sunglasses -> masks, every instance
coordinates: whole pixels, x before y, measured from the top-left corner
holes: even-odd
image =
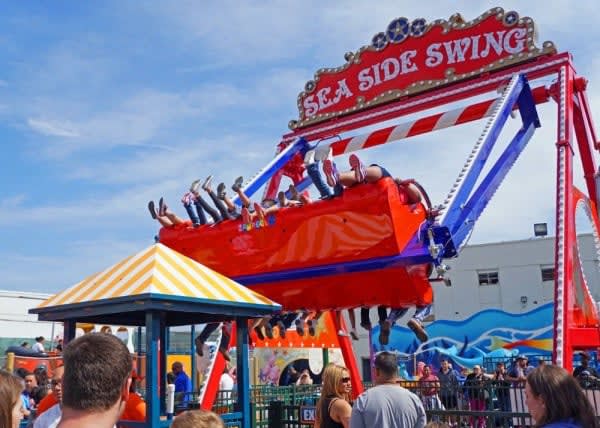
[[[341,377],[341,382],[344,383],[350,382],[351,380],[351,378],[349,377],[343,377],[342,379]]]

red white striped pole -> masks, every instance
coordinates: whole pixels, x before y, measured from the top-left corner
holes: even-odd
[[[396,141],[410,137],[481,119],[491,115],[497,99],[493,99],[441,113],[438,113],[430,116],[390,127],[381,129],[368,134],[363,134],[333,142],[329,145],[333,150],[333,156],[348,153]],[[547,102],[549,99],[547,88],[543,87],[539,87],[532,90],[536,104]],[[320,150],[324,150],[321,146]]]

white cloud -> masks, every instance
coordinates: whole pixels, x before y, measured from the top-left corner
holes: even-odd
[[[80,134],[76,128],[71,123],[67,122],[40,119],[28,118],[27,123],[31,129],[43,135],[54,137],[58,137],[73,138],[80,137]]]

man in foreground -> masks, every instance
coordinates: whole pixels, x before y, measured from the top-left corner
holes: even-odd
[[[424,428],[426,423],[426,414],[422,403],[418,396],[399,385],[397,358],[393,353],[385,351],[377,354],[374,364],[375,368],[375,382],[376,386],[366,391],[358,397],[354,404],[351,417],[350,428],[382,427],[391,428]]]
[[[62,416],[58,428],[78,428],[82,427],[111,428],[115,426],[125,408],[125,404],[129,396],[132,368],[132,361],[130,353],[124,343],[115,336],[101,333],[90,333],[82,336],[68,343],[63,352],[65,372],[63,377]]]

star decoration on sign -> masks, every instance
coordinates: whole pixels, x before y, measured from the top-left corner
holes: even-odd
[[[409,35],[410,27],[407,18],[399,18],[389,23],[387,30],[387,38],[391,41],[397,43],[402,41]]]
[[[376,49],[380,49],[384,48],[387,44],[387,37],[385,33],[381,32],[380,32],[373,37],[372,42],[372,46],[376,48]]]

